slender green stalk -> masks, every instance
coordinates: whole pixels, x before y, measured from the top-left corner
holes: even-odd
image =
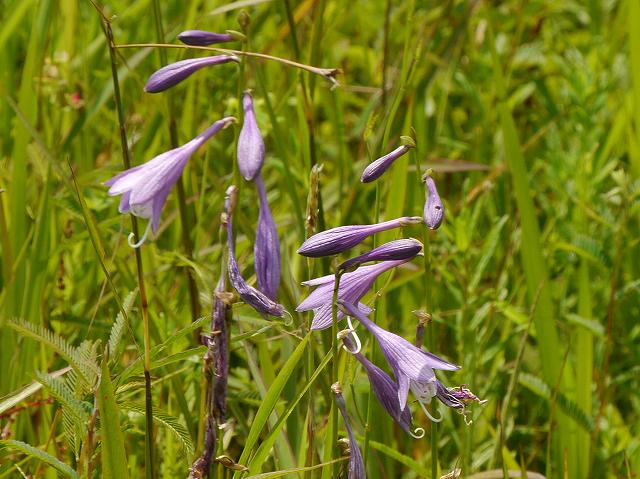
[[[199,46],[171,44],[153,43],[139,43],[137,44],[122,44],[114,46],[118,49],[135,48],[166,48],[189,49],[194,49],[210,51],[226,54],[258,58],[276,62],[292,67],[304,70],[323,77],[335,85],[339,85],[335,77],[341,72],[338,68],[321,68],[274,56],[255,52]]]
[[[181,175],[176,184],[178,199],[178,206],[182,232],[182,241],[185,255],[190,262],[193,262],[193,246],[190,234],[192,229],[190,224],[183,179]],[[192,317],[192,321],[196,321],[200,316],[200,307],[198,287],[195,278],[195,274],[192,267],[185,267],[187,279]],[[171,148],[175,148],[179,146],[177,131],[176,118],[173,97],[170,95],[167,96],[167,104],[169,116],[169,132]],[[153,11],[155,22],[157,42],[164,43],[165,39],[160,4],[159,0],[153,0]],[[167,57],[165,49],[158,49],[160,59],[161,67],[167,64]]]
[[[146,422],[145,437],[145,475],[147,479],[155,478],[153,448],[154,444],[153,435],[153,414],[150,371],[151,367],[149,320],[147,295],[144,278],[144,273],[140,248],[134,248],[135,252],[138,286],[140,294],[143,319],[144,359],[145,394],[145,418]],[[108,42],[114,91],[114,98],[118,119],[124,168],[129,169],[131,165],[124,114],[120,92],[118,74],[117,69],[115,43],[110,23],[98,6],[94,2],[94,6],[102,16],[102,26]],[[130,215],[135,243],[139,240],[137,219],[134,215]]]
[[[335,276],[332,305],[332,341],[331,345],[332,353],[332,380],[339,383],[339,358],[338,321],[338,302],[339,286],[342,274],[342,271],[336,271]],[[339,453],[338,446],[338,415],[334,405],[332,405],[332,413],[331,417],[332,425],[332,458],[338,457]],[[333,477],[337,477],[338,471],[337,463],[333,468]]]

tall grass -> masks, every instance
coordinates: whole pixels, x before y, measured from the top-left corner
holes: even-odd
[[[219,237],[224,191],[233,182],[242,188],[234,220],[237,259],[250,283],[256,283],[252,265],[258,197],[234,168],[238,126],[221,132],[191,159],[163,212],[158,238],[144,245],[141,256],[125,244],[132,222],[117,212],[117,202],[101,184],[129,164],[138,165],[191,138],[222,115],[241,116],[240,92],[251,88],[267,149],[264,178],[281,241],[283,271],[279,300],[293,316],[291,322],[265,320],[246,305],[234,302],[231,327],[228,421],[220,431],[213,477],[334,477],[347,466],[335,439],[346,435],[341,419],[333,418],[331,383],[339,378],[370,477],[440,477],[460,467],[462,477],[501,477],[516,469],[553,477],[632,477],[640,472],[639,329],[640,303],[639,231],[640,116],[640,8],[636,1],[588,2],[423,2],[251,1],[247,2],[115,0],[101,4],[117,44],[165,43],[185,29],[244,30],[247,40],[231,47],[325,68],[341,68],[338,88],[314,72],[255,57],[243,57],[242,66],[200,71],[176,88],[157,96],[143,93],[144,81],[160,65],[208,52],[144,47],[113,49],[113,69],[100,17],[89,1],[6,0],[0,13],[0,187],[0,366],[0,478],[35,476],[111,477],[184,477],[203,446],[205,385],[198,331],[206,332],[225,243]],[[308,332],[311,316],[294,310],[308,292],[299,282],[334,271],[331,260],[306,260],[295,253],[308,234],[343,224],[362,224],[422,213],[425,187],[416,179],[431,167],[446,208],[445,223],[436,233],[414,225],[401,233],[425,241],[427,256],[382,278],[364,301],[375,304],[376,321],[413,342],[419,309],[430,314],[425,348],[463,366],[462,371],[437,375],[447,386],[466,384],[488,404],[470,407],[471,426],[440,404],[444,420],[435,428],[413,403],[414,421],[428,430],[420,441],[405,435],[377,404],[359,364],[331,344],[331,333]],[[358,182],[365,164],[399,144],[401,135],[414,135],[418,148],[395,164],[376,187]],[[375,343],[362,333],[366,355],[385,365]],[[357,252],[401,235],[395,230],[366,241]]]

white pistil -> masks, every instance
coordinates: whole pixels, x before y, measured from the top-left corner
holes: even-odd
[[[149,232],[151,228],[151,221],[149,221],[149,222],[146,229],[144,234],[140,240],[136,243],[134,243],[135,237],[135,233],[131,232],[128,237],[128,242],[129,246],[135,249],[139,248],[146,240],[148,236]]]

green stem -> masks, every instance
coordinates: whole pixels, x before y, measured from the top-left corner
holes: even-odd
[[[180,219],[182,230],[182,242],[186,257],[192,262],[193,258],[193,246],[190,234],[191,228],[187,207],[183,178],[180,176],[176,184],[178,199],[178,206]],[[187,279],[192,317],[192,321],[196,321],[200,316],[199,292],[195,278],[195,273],[191,267],[185,267]],[[179,145],[177,131],[177,127],[175,119],[173,98],[170,94],[167,98],[167,104],[169,115],[169,132],[171,148],[177,148]],[[153,8],[156,30],[156,35],[159,43],[164,43],[165,39],[162,20],[161,10],[159,0],[153,0]],[[161,48],[159,52],[161,67],[168,63],[167,59],[166,50]]]
[[[335,276],[332,306],[332,380],[335,382],[339,382],[339,354],[338,356],[339,341],[337,337],[338,333],[338,302],[339,286],[342,274],[342,272],[336,271]],[[333,437],[332,441],[333,451],[332,457],[338,457],[339,453],[338,448],[338,415],[333,406],[332,423],[332,431]],[[338,466],[337,463],[334,467],[334,472],[332,477],[337,477],[338,471]]]
[[[341,71],[337,68],[323,68],[315,67],[279,57],[255,52],[199,46],[184,45],[155,43],[141,43],[137,44],[125,44],[115,45],[116,49],[133,48],[166,48],[189,49],[193,49],[211,51],[226,54],[258,58],[277,62],[292,67],[307,71],[323,77],[332,83],[337,86],[338,82],[335,78]]]
[[[144,273],[140,248],[134,249],[136,259],[138,286],[140,291],[141,305],[143,317],[144,357],[145,399],[145,418],[146,422],[145,441],[145,474],[147,479],[155,478],[154,470],[153,449],[153,418],[150,371],[151,367],[149,320],[147,294],[144,279]],[[102,26],[108,42],[114,91],[114,97],[118,118],[124,169],[129,169],[131,164],[126,132],[126,127],[119,86],[115,49],[115,43],[110,23],[101,10],[98,10],[103,19]],[[130,215],[135,242],[137,243],[139,239],[137,220],[134,215]]]

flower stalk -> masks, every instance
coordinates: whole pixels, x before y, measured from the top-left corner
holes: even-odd
[[[316,67],[283,58],[256,52],[200,46],[171,44],[159,43],[137,43],[135,44],[122,44],[113,46],[117,49],[134,48],[166,48],[189,49],[196,49],[208,51],[219,52],[224,54],[251,57],[277,62],[288,66],[304,70],[323,77],[330,82],[335,87],[339,86],[336,76],[342,71],[338,68],[324,68]]]
[[[155,479],[153,447],[154,443],[153,434],[153,413],[150,372],[151,368],[149,317],[147,296],[144,278],[144,273],[140,248],[135,248],[134,252],[136,260],[137,277],[140,296],[143,322],[144,360],[145,395],[145,475],[147,479]],[[114,95],[119,127],[124,169],[129,169],[131,164],[126,131],[126,126],[120,91],[115,49],[116,48],[110,21],[96,4],[92,2],[102,17],[102,27],[108,43],[109,49]],[[136,242],[139,241],[138,223],[135,215],[131,214],[132,231]]]

